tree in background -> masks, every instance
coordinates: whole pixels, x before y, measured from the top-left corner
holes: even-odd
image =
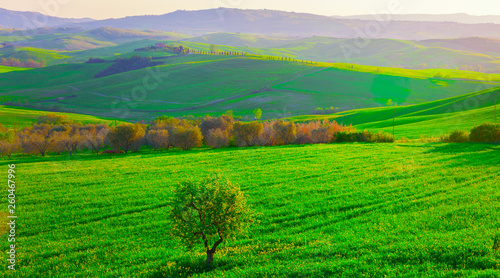
[[[201,146],[203,142],[203,137],[200,128],[196,126],[177,126],[173,131],[171,137],[172,143],[175,147],[180,148],[183,150],[189,150],[192,148]]]
[[[276,136],[276,141],[278,145],[287,145],[293,143],[297,138],[297,132],[295,124],[292,122],[286,122],[282,120],[278,120],[274,125],[274,128]]]
[[[229,140],[230,138],[229,133],[227,130],[223,130],[223,129],[218,128],[216,129],[212,129],[210,130],[208,135],[205,137],[205,141],[206,145],[212,147],[216,148],[227,147],[229,144]]]
[[[71,156],[76,151],[80,144],[85,138],[81,135],[80,131],[79,126],[75,125],[70,126],[66,125],[67,126],[63,126],[63,131],[57,131],[53,133],[54,143],[58,150],[58,154],[62,150],[67,150]]]
[[[32,153],[39,154],[44,157],[46,153],[51,147],[53,142],[53,138],[51,132],[50,133],[51,128],[49,125],[43,124],[41,125],[35,125],[30,128],[26,128],[17,134],[18,138],[18,141],[21,145],[25,154],[30,154]]]
[[[133,149],[137,149],[137,146],[133,146],[140,144],[145,135],[145,130],[142,124],[137,123],[133,125],[131,124],[123,124],[116,127],[113,127],[108,135],[109,140],[113,146],[115,146],[117,149],[122,148],[125,153],[128,153],[128,151]]]
[[[0,154],[2,158],[10,158],[12,154],[16,152],[19,148],[19,145],[17,141],[10,142],[6,141],[0,141]]]
[[[261,109],[259,108],[253,111],[253,112],[255,116],[255,119],[259,120],[262,116],[262,112],[263,113]]]
[[[226,114],[219,117],[215,117],[205,116],[202,121],[200,127],[202,133],[204,138],[207,138],[209,135],[211,130],[220,129],[220,130],[225,132],[230,133],[232,129],[234,124],[234,120],[232,116]]]
[[[227,180],[223,181],[219,176],[215,176],[198,183],[187,181],[180,184],[175,188],[171,202],[172,209],[170,215],[172,223],[171,233],[180,239],[185,246],[191,249],[202,240],[207,256],[206,265],[210,266],[219,245],[226,240],[234,237],[244,232],[247,227],[252,223],[252,216],[246,203],[246,199],[243,193],[238,186]]]
[[[210,52],[213,53],[217,53],[217,46],[213,44],[211,45],[210,46]]]
[[[242,122],[235,122],[233,128],[233,134],[235,138],[236,143],[240,146],[253,146],[257,144],[259,137],[262,133],[263,129],[263,124],[258,122],[250,122],[246,123]]]
[[[149,130],[146,136],[146,140],[148,145],[149,146],[155,150],[155,151],[159,149],[161,150],[165,148],[168,148],[169,144],[169,134],[168,130]]]
[[[103,124],[99,125],[88,125],[80,129],[83,139],[82,143],[80,146],[80,148],[88,147],[89,148],[98,155],[100,151],[104,146],[110,130],[107,124]]]

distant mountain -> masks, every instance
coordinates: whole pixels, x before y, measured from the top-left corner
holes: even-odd
[[[43,27],[53,27],[62,25],[66,25],[76,23],[82,23],[94,21],[93,19],[89,18],[76,19],[70,18],[63,18],[48,16],[42,14],[37,12],[29,12],[13,11],[5,9],[0,8],[0,27],[7,29],[23,29],[21,30],[30,29],[35,29]]]
[[[411,21],[434,22],[452,22],[468,24],[482,24],[487,23],[500,24],[500,16],[492,15],[479,16],[464,14],[466,13],[459,13],[455,14],[438,14],[434,15],[424,14],[412,14],[392,15],[388,14],[368,15],[340,16],[333,16],[334,18],[353,19],[365,20],[400,21]]]
[[[500,56],[500,40],[496,39],[474,37],[472,38],[448,39],[437,39],[420,41],[418,44],[430,47],[443,47],[452,49],[456,50],[472,52],[490,55],[495,55]]]
[[[73,27],[58,27],[50,28],[46,27],[29,31],[33,36],[24,36],[25,31],[21,30],[0,30],[0,43],[9,43],[16,46],[31,47],[53,50],[84,50],[116,45],[128,42],[146,39],[159,40],[173,40],[188,39],[192,37],[184,34],[160,31],[148,30],[138,31],[140,30],[121,29],[105,27],[89,30]]]
[[[194,11],[178,11],[163,15],[136,16],[117,19],[110,19],[74,24],[68,24],[64,26],[81,27],[87,29],[93,29],[106,26],[115,28],[130,29],[149,29],[167,31],[174,31],[194,35],[201,35],[219,32],[310,37],[315,36],[326,36],[342,38],[385,38],[415,40],[472,37],[476,36],[483,37],[500,38],[500,25],[494,24],[467,24],[451,22],[436,22],[392,21],[386,24],[382,22],[377,26],[372,26],[373,19],[367,20],[339,18],[301,13],[286,12],[271,10],[248,10],[219,8],[215,9]]]

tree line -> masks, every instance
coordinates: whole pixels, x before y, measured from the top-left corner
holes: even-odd
[[[185,150],[200,147],[204,145],[213,148],[236,147],[269,146],[296,144],[313,144],[343,142],[391,142],[395,141],[389,134],[383,133],[374,134],[368,131],[357,132],[355,128],[327,120],[304,123],[295,123],[282,120],[245,122],[237,120],[229,112],[221,116],[183,119],[163,116],[156,119],[150,124],[138,123],[132,124],[128,123],[112,126],[105,124],[85,124],[71,122],[66,116],[54,114],[39,117],[37,123],[31,126],[16,130],[10,129],[0,126],[0,153],[2,157],[10,158],[12,154],[17,153],[24,155],[37,155],[44,156],[48,153],[68,153],[72,155],[77,151],[89,150],[94,154],[107,153],[126,153],[139,150],[144,147],[157,151],[174,148]]]

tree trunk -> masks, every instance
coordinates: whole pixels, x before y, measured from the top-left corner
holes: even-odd
[[[209,267],[213,260],[214,256],[215,250],[211,251],[213,250],[208,250],[207,253],[207,259],[206,263],[207,267]]]

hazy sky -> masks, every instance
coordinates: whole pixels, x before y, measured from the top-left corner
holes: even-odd
[[[23,11],[36,11],[53,16],[64,17],[91,17],[96,19],[113,18],[135,15],[156,14],[163,14],[181,9],[191,10],[206,9],[221,7],[229,7],[245,9],[271,9],[329,15],[351,15],[381,13],[388,13],[391,6],[398,7],[397,12],[392,12],[405,14],[414,13],[439,14],[446,13],[466,13],[476,15],[500,15],[500,0],[494,0],[371,0],[181,0],[56,0],[0,0],[0,8]]]

